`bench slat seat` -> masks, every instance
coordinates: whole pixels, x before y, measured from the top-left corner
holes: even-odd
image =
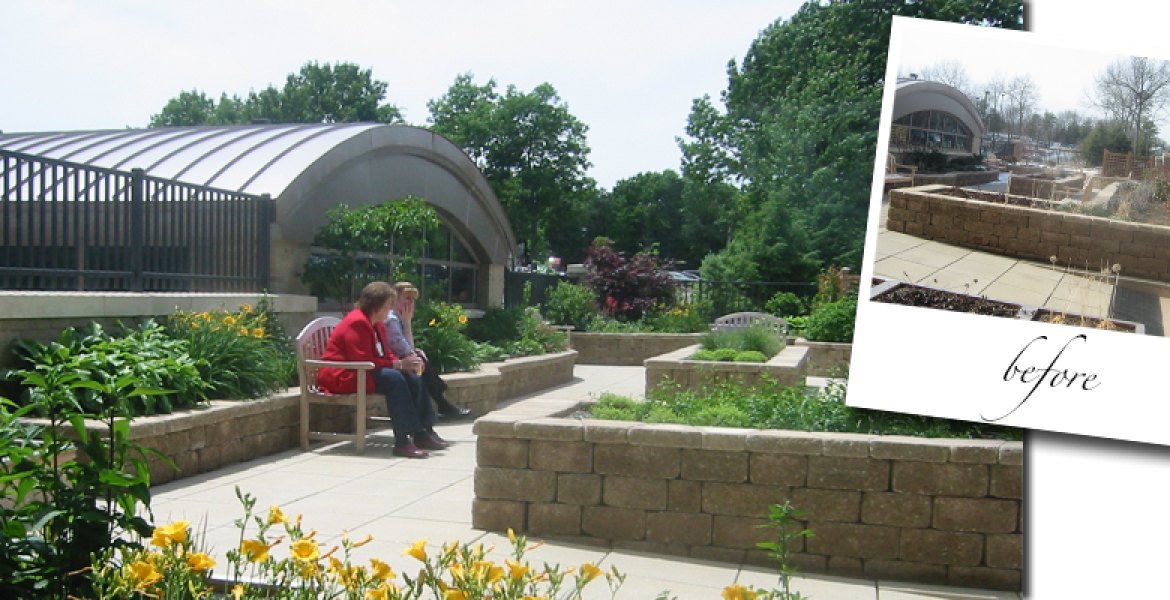
[[[788,322],[782,318],[770,314],[757,312],[741,312],[730,314],[717,318],[712,326],[713,331],[727,331],[757,327],[766,328],[783,337],[787,336],[789,328]]]

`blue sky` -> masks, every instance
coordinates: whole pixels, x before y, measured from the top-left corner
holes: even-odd
[[[674,137],[683,135],[692,100],[707,93],[716,98],[726,88],[728,60],[742,57],[759,32],[777,19],[791,17],[803,2],[795,0],[669,1],[644,0],[579,2],[553,2],[533,0],[413,2],[378,0],[338,0],[329,3],[288,0],[201,0],[197,2],[162,2],[146,0],[4,0],[4,33],[0,37],[0,130],[7,132],[101,129],[146,126],[150,117],[183,90],[197,89],[217,98],[221,92],[242,95],[282,81],[308,61],[357,63],[390,85],[386,99],[402,108],[409,123],[426,124],[426,101],[443,95],[458,74],[471,71],[480,84],[494,77],[502,88],[512,83],[524,91],[549,81],[573,113],[590,127],[592,175],[604,188],[640,172],[678,169],[680,155]]]

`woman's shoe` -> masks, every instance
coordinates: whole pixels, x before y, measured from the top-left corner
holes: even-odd
[[[393,455],[396,456],[408,458],[426,458],[429,454],[417,445],[412,443],[409,443],[403,446],[395,446],[393,449]]]
[[[455,405],[448,401],[445,400],[437,402],[439,410],[438,412],[441,417],[449,419],[458,419],[465,418],[471,414],[470,409],[460,407]]]
[[[415,446],[427,450],[445,450],[450,445],[440,438],[437,434],[430,432],[420,432],[414,435]]]

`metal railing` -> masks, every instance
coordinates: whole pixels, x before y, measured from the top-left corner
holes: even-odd
[[[140,168],[127,172],[0,150],[0,289],[17,290],[164,292],[261,292],[269,285],[270,225],[275,214],[273,199],[149,176]]]

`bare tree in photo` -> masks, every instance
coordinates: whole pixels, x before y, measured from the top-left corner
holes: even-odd
[[[1009,118],[1016,123],[1016,132],[1019,136],[1023,137],[1025,123],[1034,111],[1038,100],[1039,89],[1029,74],[1015,76],[1007,84],[1005,89]]]
[[[1126,124],[1127,132],[1133,139],[1133,152],[1138,153],[1143,146],[1142,141],[1143,125],[1146,120],[1152,120],[1165,106],[1170,98],[1170,62],[1142,57],[1131,57],[1117,60],[1109,64],[1104,71],[1095,78],[1091,103],[1109,116]]]

